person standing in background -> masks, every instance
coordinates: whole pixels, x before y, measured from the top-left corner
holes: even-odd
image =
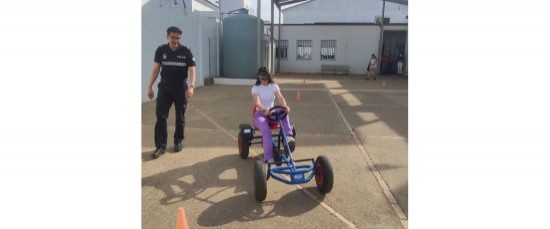
[[[368,67],[368,71],[367,75],[366,80],[369,80],[369,77],[373,77],[374,80],[376,80],[375,71],[376,71],[377,63],[377,59],[374,53],[373,53],[369,61]]]
[[[389,55],[388,53],[384,53],[381,60],[381,64],[380,75],[387,75],[388,69],[389,59]]]
[[[404,58],[402,53],[399,53],[397,59],[397,73],[398,75],[402,75],[403,74],[403,70]]]

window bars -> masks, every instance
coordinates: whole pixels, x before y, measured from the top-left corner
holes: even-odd
[[[321,40],[321,54],[320,59],[323,60],[335,60],[336,50],[336,40]]]
[[[287,59],[288,50],[288,40],[281,40],[277,43],[276,54],[276,58],[281,59]]]
[[[297,40],[297,55],[296,59],[299,60],[311,60],[312,48],[312,40]]]

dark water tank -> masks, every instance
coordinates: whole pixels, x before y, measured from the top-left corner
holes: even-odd
[[[255,80],[257,70],[260,64],[260,58],[262,54],[262,49],[258,50],[259,46],[258,43],[260,42],[263,35],[263,21],[254,16],[245,14],[239,14],[237,15],[229,16],[223,20],[223,39],[222,43],[223,47],[223,76],[230,78],[254,78]]]

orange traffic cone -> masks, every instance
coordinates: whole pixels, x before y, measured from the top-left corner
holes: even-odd
[[[296,99],[296,101],[300,102],[301,100],[300,90],[297,90]]]
[[[181,207],[178,208],[178,213],[177,213],[175,229],[189,229],[188,223],[185,214],[184,209]]]

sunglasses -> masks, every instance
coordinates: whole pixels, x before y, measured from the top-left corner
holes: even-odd
[[[268,80],[268,75],[260,75],[257,77],[261,80]]]

